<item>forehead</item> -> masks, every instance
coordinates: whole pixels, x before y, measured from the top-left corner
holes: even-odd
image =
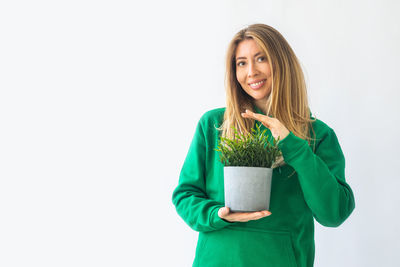
[[[239,57],[244,57],[253,56],[258,53],[263,51],[256,42],[252,39],[247,39],[240,42],[237,47],[235,55],[237,59]]]

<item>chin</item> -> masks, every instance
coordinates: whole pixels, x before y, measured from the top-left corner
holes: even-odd
[[[260,100],[265,99],[269,97],[269,93],[254,93],[249,95],[255,100]]]
[[[253,100],[258,101],[264,99],[268,99],[270,94],[270,90],[263,89],[257,90],[255,90],[251,88],[246,88],[246,90],[244,90],[248,96],[250,96]]]

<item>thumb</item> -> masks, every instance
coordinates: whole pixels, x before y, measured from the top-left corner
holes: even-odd
[[[229,214],[229,208],[227,207],[223,207],[219,209],[218,211],[218,215],[221,219],[222,218]]]

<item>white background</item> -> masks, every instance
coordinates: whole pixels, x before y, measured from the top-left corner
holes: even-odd
[[[177,214],[170,200],[199,117],[207,110],[225,106],[225,95],[223,82],[225,53],[229,41],[237,31],[246,25],[259,22],[271,25],[284,35],[301,61],[306,75],[312,113],[335,129],[346,158],[346,178],[355,193],[356,208],[348,220],[338,228],[327,228],[316,225],[316,266],[330,267],[337,266],[399,266],[399,169],[399,89],[400,31],[399,22],[400,2],[395,0],[331,1],[271,1],[140,1],[14,1],[0,2],[0,266],[191,266],[198,233],[190,229]]]

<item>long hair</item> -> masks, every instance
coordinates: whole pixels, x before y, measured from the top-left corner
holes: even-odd
[[[312,121],[308,104],[307,93],[304,75],[299,62],[295,54],[285,39],[277,30],[270,26],[263,24],[253,24],[239,31],[232,39],[228,47],[226,57],[226,74],[225,78],[226,100],[226,108],[222,125],[218,129],[222,131],[222,136],[230,138],[234,138],[233,125],[242,133],[250,133],[251,129],[254,125],[254,119],[242,118],[241,113],[248,109],[254,111],[252,97],[245,92],[236,78],[236,64],[235,55],[238,44],[244,40],[253,39],[263,51],[266,55],[271,68],[272,86],[266,109],[268,115],[276,118],[285,125],[287,129],[297,136],[310,142],[310,130]]]

